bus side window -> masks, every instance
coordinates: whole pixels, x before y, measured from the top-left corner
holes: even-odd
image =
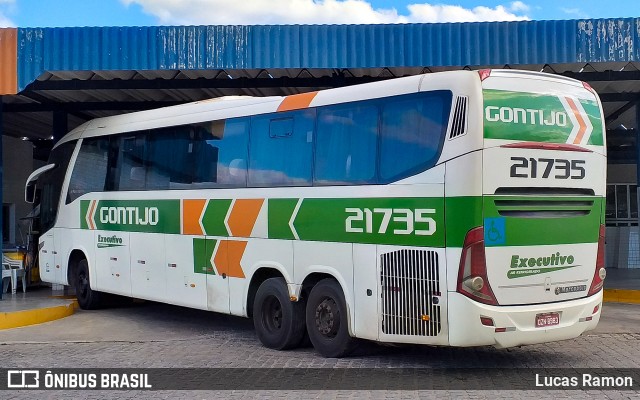
[[[249,172],[249,186],[258,187],[281,186],[311,186],[312,172],[313,131],[315,116],[315,109],[308,109],[290,112],[270,114],[252,117],[251,122],[251,130]]]
[[[217,120],[197,124],[197,131],[192,142],[192,146],[190,149],[189,159],[193,166],[193,188],[205,188],[216,187],[219,178],[218,173],[218,147],[210,144],[212,140],[221,140],[224,134],[225,120]]]
[[[370,104],[345,105],[329,106],[318,111],[314,185],[335,185],[376,183],[376,168],[378,121],[379,110],[377,106]]]
[[[249,132],[249,118],[234,118],[236,119],[219,120],[210,122],[197,147],[194,160],[197,160],[194,181],[198,187],[208,188],[223,187],[247,187],[247,167]]]
[[[197,134],[197,125],[186,125],[174,127],[152,130],[147,139],[146,171],[145,186],[146,190],[188,189],[193,181],[193,171],[195,167],[193,156],[194,141]]]
[[[75,162],[68,189],[66,203],[69,204],[79,197],[87,193],[94,192],[101,192],[105,190],[105,186],[107,173],[109,145],[109,138],[93,138],[91,139],[84,139]]]
[[[144,170],[145,166],[145,154],[146,134],[140,133],[134,136],[128,135],[121,137],[120,152],[118,159],[119,175],[117,189],[121,191],[132,190],[145,190]]]

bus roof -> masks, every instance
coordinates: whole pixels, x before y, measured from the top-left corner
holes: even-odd
[[[336,88],[290,96],[255,97],[247,96],[231,96],[195,102],[179,105],[94,119],[79,126],[63,137],[55,146],[76,139],[173,126],[282,111],[384,97],[419,92],[422,80],[438,80],[446,82],[446,78],[455,80],[459,74],[478,74],[473,71],[449,71],[440,73],[412,76],[340,88]],[[296,96],[302,100],[302,104],[287,105],[283,110],[282,106],[287,99],[296,99]]]
[[[255,97],[249,96],[228,96],[156,109],[123,114],[90,120],[72,130],[57,143],[56,147],[62,143],[81,138],[100,136],[209,121],[283,111],[282,106],[287,99],[299,97],[304,99],[301,104],[296,104],[288,110],[391,96],[417,92],[423,84],[428,82],[430,87],[438,86],[441,81],[443,90],[462,75],[474,75],[481,78],[477,80],[479,84],[482,77],[498,78],[503,77],[539,80],[576,86],[584,86],[583,82],[571,78],[545,73],[505,69],[493,69],[477,71],[449,71],[405,77],[388,80],[288,96]],[[483,72],[489,73],[483,76]]]

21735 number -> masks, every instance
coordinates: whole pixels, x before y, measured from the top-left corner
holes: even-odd
[[[514,161],[510,168],[510,176],[518,178],[548,178],[552,177],[556,179],[584,179],[586,175],[585,166],[585,160],[573,160],[561,159],[539,158],[511,157],[511,161]]]

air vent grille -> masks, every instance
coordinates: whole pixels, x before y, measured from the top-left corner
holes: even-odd
[[[464,96],[457,96],[451,130],[449,137],[449,139],[453,139],[466,134],[467,128],[467,119],[468,97]]]
[[[499,188],[496,192],[500,197],[494,199],[494,204],[499,215],[507,217],[528,218],[565,218],[587,216],[594,208],[593,190],[587,189],[559,188],[534,188],[520,187],[518,188]]]
[[[530,218],[559,218],[578,217],[587,215],[591,212],[594,203],[593,200],[579,199],[527,199],[517,198],[515,199],[496,199],[495,202],[496,209],[501,216],[509,217]]]
[[[384,334],[419,336],[437,336],[441,329],[441,312],[437,297],[441,295],[439,281],[438,255],[435,251],[412,250],[400,250],[381,255],[382,330]]]
[[[500,195],[543,196],[594,196],[595,194],[594,189],[571,188],[549,187],[501,187],[496,189],[495,194]]]

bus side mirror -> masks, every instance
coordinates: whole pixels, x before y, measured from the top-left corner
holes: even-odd
[[[27,178],[25,185],[25,202],[29,203],[33,203],[35,200],[35,196],[36,192],[35,187],[36,179],[44,173],[52,169],[57,165],[54,164],[49,164],[37,169]]]
[[[25,188],[25,202],[33,204],[35,200],[35,191],[36,193],[35,187],[36,189],[35,181],[32,181],[27,184]]]

